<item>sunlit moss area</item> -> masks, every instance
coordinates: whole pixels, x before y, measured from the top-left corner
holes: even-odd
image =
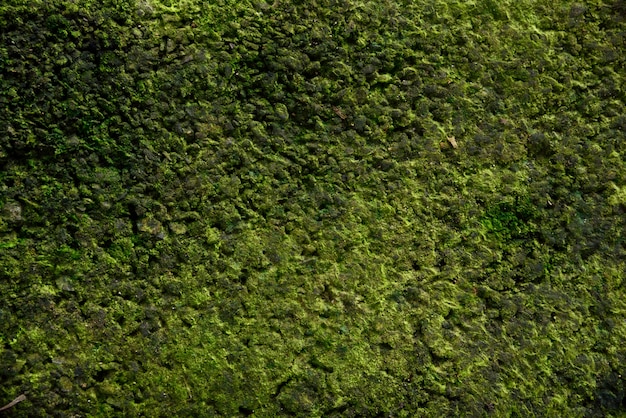
[[[622,1],[275,0],[159,0],[7,0],[0,7],[0,408],[23,393],[27,398],[2,413],[14,417],[452,417],[621,417],[626,415],[626,3]]]

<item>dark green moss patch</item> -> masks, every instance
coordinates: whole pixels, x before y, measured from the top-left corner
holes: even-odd
[[[9,409],[12,416],[312,416],[316,417],[425,416],[623,416],[625,408],[626,320],[624,214],[626,209],[624,8],[620,1],[597,5],[564,1],[543,5],[536,2],[352,1],[136,1],[11,1],[0,6],[0,259],[0,406],[25,393],[26,399]]]

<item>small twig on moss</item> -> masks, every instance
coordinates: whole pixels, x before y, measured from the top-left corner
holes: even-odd
[[[20,402],[26,400],[26,396],[23,394],[21,394],[12,401],[4,406],[0,408],[0,412],[7,410],[11,408]]]

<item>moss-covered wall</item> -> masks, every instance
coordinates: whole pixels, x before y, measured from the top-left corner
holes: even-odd
[[[136,416],[377,417],[510,416],[617,417],[626,414],[626,5],[623,0],[579,3],[568,1],[319,0],[299,1],[181,0],[9,1],[0,7],[0,407],[23,393],[27,399],[3,413],[13,417]]]

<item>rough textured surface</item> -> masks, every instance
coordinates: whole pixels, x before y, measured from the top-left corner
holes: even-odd
[[[6,415],[15,417],[74,416],[305,416],[309,417],[512,416],[617,417],[626,414],[626,332],[626,166],[626,5],[623,0],[599,2],[472,1],[238,1],[162,0],[77,2],[8,0],[0,10],[0,405],[26,392],[27,398]]]

